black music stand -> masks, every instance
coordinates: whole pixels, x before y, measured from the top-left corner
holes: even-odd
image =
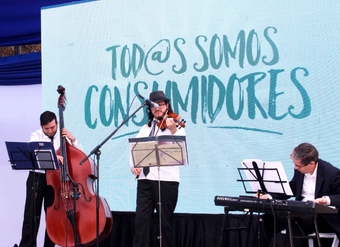
[[[281,162],[268,162],[264,163],[259,159],[249,159],[242,161],[242,168],[237,168],[241,179],[236,180],[242,182],[244,189],[246,193],[251,193],[251,196],[239,196],[242,197],[249,197],[254,198],[254,194],[263,194],[267,193],[274,194],[284,194],[290,196],[294,196],[289,185],[287,177]],[[249,221],[248,222],[248,226],[244,227],[239,227],[229,228],[229,230],[248,230],[248,237],[249,235],[249,230],[253,212],[247,212],[245,216],[250,213]],[[260,212],[258,212],[258,242],[260,245],[260,226]],[[224,231],[225,227],[225,222],[228,219],[224,219],[223,226],[222,234],[220,240],[220,244],[221,246]],[[230,209],[225,208],[225,215],[228,215]],[[244,171],[246,178],[244,178],[241,171]],[[258,196],[258,201],[260,204],[260,199]],[[246,241],[249,239],[247,237]]]
[[[158,199],[159,233],[160,247],[162,247],[162,241],[161,218],[161,201],[160,178],[160,166],[171,166],[188,165],[188,159],[186,141],[186,136],[181,136],[165,135],[163,136],[156,136],[137,138],[129,138],[129,142],[133,164],[135,168],[152,167],[158,167]]]
[[[6,145],[10,163],[13,170],[33,170],[33,172],[36,170],[54,170],[59,168],[57,157],[55,152],[54,147],[52,142],[44,142],[40,141],[38,142],[5,142]],[[36,185],[35,176],[33,176],[33,192],[32,196],[33,206],[33,210],[32,214],[34,225],[34,229],[36,229],[36,221],[34,218],[34,213],[36,210],[36,206],[34,196],[36,193]]]
[[[290,196],[294,196],[289,185],[287,177],[281,162],[265,162],[265,163],[258,159],[250,159],[242,161],[242,168],[237,168],[241,179],[237,180],[242,182],[245,192],[253,195],[256,193],[283,194]],[[248,179],[243,179],[242,172],[243,170],[247,178]]]
[[[242,163],[243,168],[238,168],[241,179],[237,180],[242,182],[246,192],[249,193],[259,193],[279,194],[287,196],[293,196],[286,174],[284,170],[281,162],[263,162],[260,160],[252,159],[254,160],[244,160]],[[289,235],[290,245],[294,246],[291,220],[296,216],[303,217],[312,217],[314,221],[315,232],[319,247],[321,245],[316,217],[316,215],[312,213],[303,215],[299,214],[296,215],[292,212],[288,211],[287,216]],[[252,187],[252,191],[247,190],[245,185],[245,181],[249,182],[251,187]],[[241,170],[245,171],[247,177],[246,181],[241,174]],[[309,238],[308,236],[297,237],[300,238]],[[276,242],[274,233],[274,243]],[[303,232],[303,231],[300,227],[300,231]],[[260,200],[258,196],[259,203]]]
[[[5,142],[7,149],[8,154],[10,163],[11,163],[12,169],[17,170],[54,170],[60,168],[58,163],[56,154],[52,142],[40,142]]]
[[[255,159],[242,160],[242,168],[237,168],[241,179],[237,180],[242,182],[244,188],[246,193],[258,194],[258,195],[267,193],[272,194],[283,194],[289,196],[294,196],[289,185],[287,177],[281,162],[261,162],[263,160]],[[258,212],[258,240],[259,246],[261,241],[260,236],[260,228],[259,226],[261,222],[260,216],[260,212]],[[243,179],[242,172],[241,174],[242,169],[246,175],[247,179]],[[251,190],[249,190],[245,182],[251,186]],[[260,197],[258,197],[258,202],[260,202]],[[290,221],[288,218],[288,224]],[[274,236],[275,239],[275,233]],[[276,240],[273,241],[276,242]]]

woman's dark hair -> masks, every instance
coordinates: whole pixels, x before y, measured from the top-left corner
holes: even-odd
[[[293,149],[290,155],[290,158],[293,160],[300,160],[302,164],[307,165],[311,162],[314,161],[316,164],[318,161],[319,155],[317,150],[312,144],[308,143],[302,143]]]
[[[55,113],[54,113],[50,111],[47,111],[43,112],[40,116],[40,125],[42,126],[47,124],[54,120],[55,120],[57,124],[57,119]]]

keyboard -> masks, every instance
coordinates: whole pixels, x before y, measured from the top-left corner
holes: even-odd
[[[229,208],[245,211],[266,212],[279,211],[299,213],[325,214],[337,214],[338,210],[335,208],[315,203],[316,202],[308,201],[280,200],[272,199],[260,199],[253,197],[241,197],[219,196],[215,196],[215,205],[218,206],[231,207]]]

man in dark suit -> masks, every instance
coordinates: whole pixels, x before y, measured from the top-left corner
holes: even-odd
[[[290,156],[294,164],[294,175],[292,179],[289,183],[296,200],[299,201],[313,201],[320,204],[338,207],[340,206],[340,170],[329,163],[319,158],[318,150],[312,144],[306,143],[302,143],[293,149]],[[274,234],[274,231],[279,232],[284,229],[288,229],[288,223],[287,218],[276,217],[274,222],[274,216],[270,214],[263,214],[263,223],[264,229],[261,241],[262,242],[261,246],[270,246],[269,244],[271,239]],[[317,215],[317,221],[319,232],[335,232],[340,239],[340,220],[338,215]],[[315,232],[314,222],[312,218],[293,218],[296,224],[292,224],[294,236],[305,235]],[[261,195],[260,198],[286,199],[290,198],[280,195]],[[294,238],[294,247],[302,245],[308,241],[302,239],[298,239]]]

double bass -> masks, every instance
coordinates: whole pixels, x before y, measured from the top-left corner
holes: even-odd
[[[46,209],[46,224],[47,232],[51,240],[56,244],[63,247],[74,246],[91,246],[104,240],[110,233],[112,226],[112,218],[111,211],[105,199],[95,194],[94,189],[94,182],[97,177],[97,169],[92,159],[87,159],[81,166],[80,163],[86,156],[82,151],[72,146],[66,139],[66,137],[60,137],[60,148],[56,153],[63,156],[64,164],[60,165],[60,169],[46,171],[46,175],[47,185],[52,187],[54,192],[54,199],[53,204]],[[63,112],[65,108],[65,88],[58,85],[58,91],[60,95],[58,99],[60,136],[64,127],[64,121]]]

